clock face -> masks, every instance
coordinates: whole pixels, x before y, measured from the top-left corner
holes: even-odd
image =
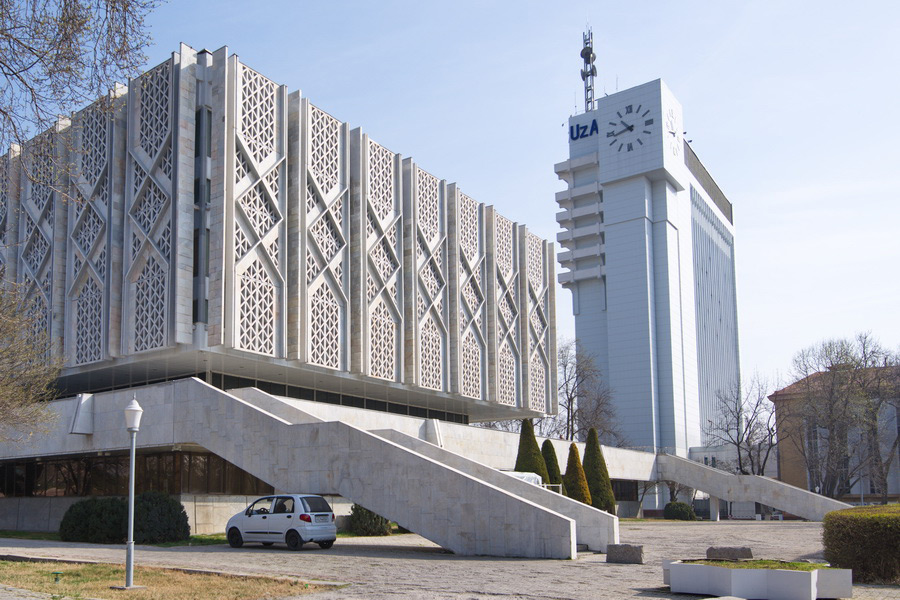
[[[682,142],[679,124],[674,109],[669,109],[666,116],[665,123],[664,137],[666,141],[666,146],[674,156],[679,156],[683,142]]]
[[[606,134],[608,145],[618,152],[625,153],[636,151],[646,145],[653,133],[656,120],[652,110],[640,104],[628,104],[619,109],[608,123],[608,130]]]

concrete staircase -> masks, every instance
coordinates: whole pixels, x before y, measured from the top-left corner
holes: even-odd
[[[496,488],[574,520],[577,545],[586,550],[605,552],[608,544],[618,543],[618,519],[614,516],[561,495],[522,481],[508,474],[446,450],[436,445],[393,429],[368,431],[391,444],[395,444]],[[253,387],[228,391],[244,401],[292,423],[322,423],[322,420],[299,407],[290,399],[272,396]],[[404,525],[408,529],[418,532],[415,528]]]
[[[694,461],[672,455],[661,454],[656,457],[659,479],[675,481],[707,493],[714,497],[730,501],[752,501],[761,503],[809,520],[821,521],[827,512],[850,507],[848,504],[765,477],[749,475],[733,475]]]
[[[180,443],[196,443],[273,485],[276,489],[337,494],[365,506],[457,554],[575,559],[577,555],[575,520],[389,440],[341,422],[323,422],[268,394],[255,390],[238,390],[243,399],[194,379],[172,382],[174,396],[191,399],[173,404],[174,440]]]

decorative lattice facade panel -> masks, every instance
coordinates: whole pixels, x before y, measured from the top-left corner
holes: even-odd
[[[455,194],[457,283],[458,327],[460,343],[459,376],[461,382],[460,392],[467,397],[479,399],[485,398],[486,383],[487,329],[486,311],[487,275],[485,248],[483,206],[468,196],[454,189]]]
[[[403,335],[404,327],[403,311],[402,260],[403,251],[402,210],[398,156],[363,135],[362,144],[364,153],[365,187],[361,209],[367,223],[363,267],[368,295],[363,311],[364,321],[370,325],[363,330],[367,375],[395,381],[402,380]]]
[[[411,270],[407,298],[407,339],[412,341],[412,355],[407,355],[408,378],[424,388],[444,391],[449,390],[449,276],[446,193],[444,184],[436,177],[419,168],[408,158],[404,163],[405,218],[407,235],[407,269]]]
[[[492,320],[495,324],[495,329],[492,333],[497,345],[496,392],[496,401],[502,404],[515,403],[520,397],[523,349],[520,329],[520,314],[522,302],[520,286],[518,231],[515,223],[496,213],[493,213],[494,272],[492,278],[494,305]],[[523,404],[527,403],[527,399],[523,399]]]
[[[4,269],[4,273],[0,274],[1,278],[5,273],[5,268],[7,260],[7,242],[8,244],[7,229],[9,220],[8,218],[11,207],[11,189],[12,183],[10,175],[10,164],[9,153],[0,157],[0,269]]]
[[[551,370],[555,364],[549,311],[552,307],[549,272],[549,261],[544,241],[533,234],[525,232],[523,227],[524,255],[525,290],[528,319],[522,321],[523,332],[522,339],[528,339],[527,379],[528,383],[528,407],[536,411],[547,412],[550,399],[552,376]]]
[[[234,88],[233,114],[229,116],[234,127],[227,140],[228,155],[234,157],[235,183],[231,186],[233,201],[230,210],[233,218],[225,228],[231,231],[233,275],[234,287],[228,301],[233,305],[233,347],[271,356],[284,356],[286,268],[279,256],[284,256],[286,201],[286,187],[283,182],[286,175],[286,126],[284,89],[232,57],[229,69]],[[260,315],[259,310],[267,310],[267,315]]]
[[[75,364],[84,364],[101,360],[107,356],[106,343],[109,325],[106,289],[108,284],[106,277],[108,270],[107,234],[110,206],[110,163],[112,131],[110,108],[97,104],[82,111],[75,120],[73,128],[75,162],[80,163],[70,177],[70,192],[75,201],[68,203],[68,246],[66,328],[67,357]]]
[[[19,208],[19,248],[20,258],[17,271],[20,288],[25,295],[34,323],[35,331],[51,337],[51,310],[54,299],[53,294],[54,260],[64,260],[64,252],[54,244],[54,222],[56,186],[54,161],[59,160],[60,154],[56,146],[59,142],[57,134],[49,131],[34,140],[25,148],[24,167],[28,172],[22,177],[23,191]]]
[[[349,190],[347,170],[347,141],[346,126],[330,115],[305,101],[302,117],[304,124],[304,155],[306,159],[302,173],[306,184],[301,189],[306,199],[299,204],[305,208],[303,234],[303,251],[306,255],[306,282],[305,295],[308,299],[303,324],[307,333],[304,353],[308,361],[319,366],[343,370],[348,369],[347,337],[349,329],[349,267],[349,220],[346,212],[349,208]]]
[[[173,187],[171,160],[174,142],[176,113],[177,65],[172,58],[132,81],[129,91],[127,159],[126,163],[125,244],[130,250],[125,257],[125,306],[134,305],[136,310],[122,311],[125,353],[146,351],[170,346],[174,302],[172,284],[173,264],[171,233],[173,225]]]

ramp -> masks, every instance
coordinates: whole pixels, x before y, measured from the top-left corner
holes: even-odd
[[[674,481],[708,493],[712,496],[730,501],[752,501],[770,506],[812,521],[821,521],[827,512],[851,507],[851,505],[765,477],[749,475],[733,475],[684,458],[671,455],[659,454],[656,459],[660,479]]]

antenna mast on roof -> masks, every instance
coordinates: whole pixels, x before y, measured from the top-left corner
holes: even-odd
[[[581,76],[585,87],[585,111],[588,112],[594,110],[594,78],[597,74],[597,70],[594,64],[595,56],[592,45],[592,31],[589,27],[583,35],[583,48],[580,54],[584,62],[581,72]]]

